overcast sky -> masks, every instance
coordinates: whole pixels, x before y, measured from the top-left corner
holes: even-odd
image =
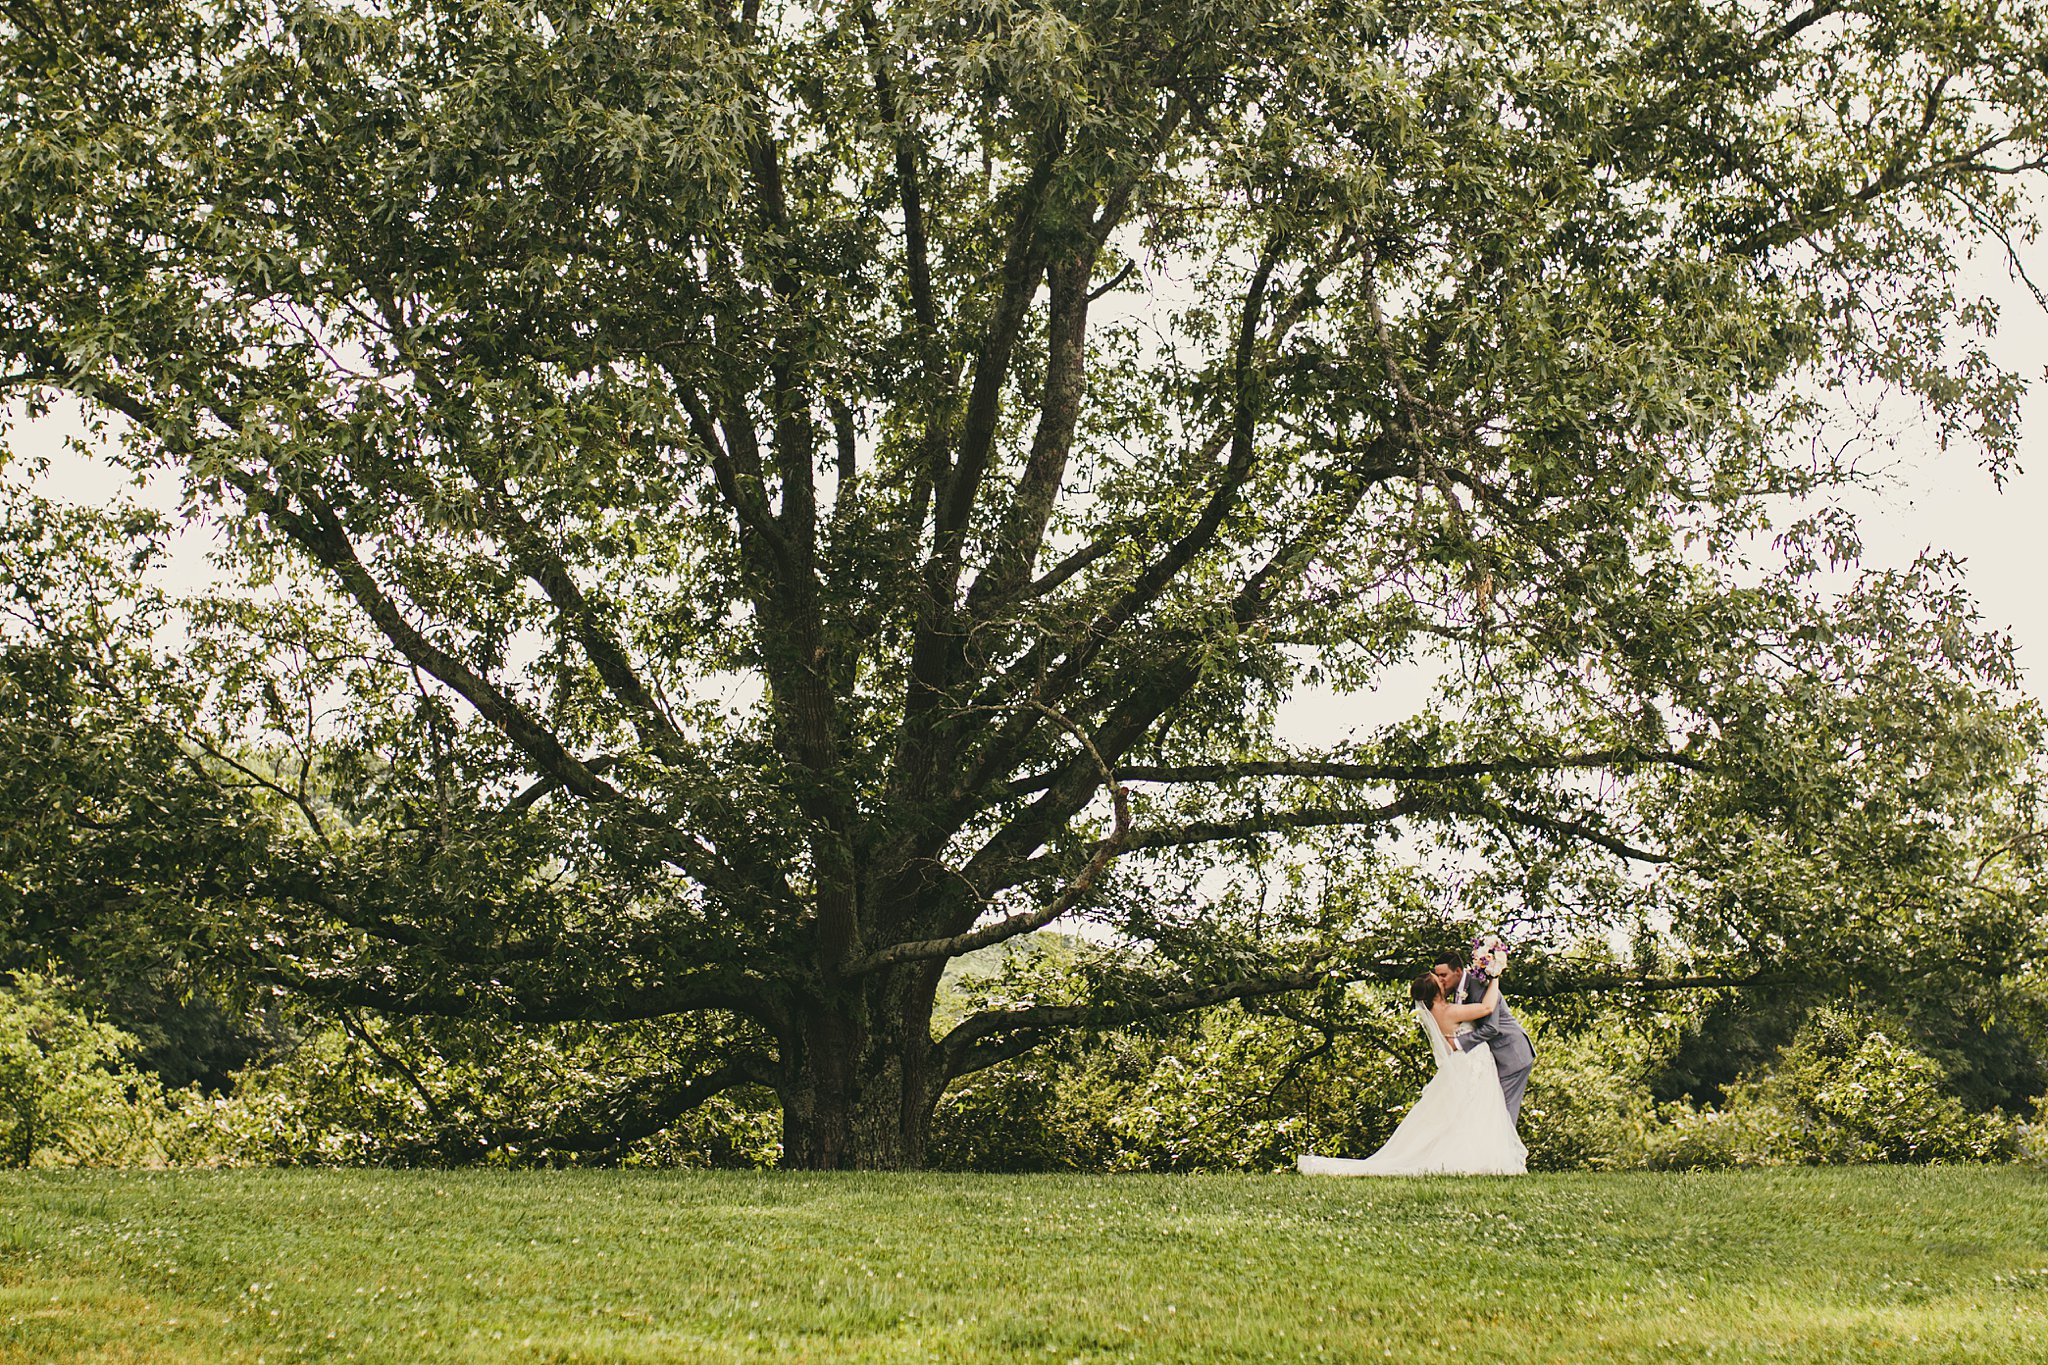
[[[2048,518],[2048,316],[2016,285],[1999,290],[2005,300],[2004,317],[1993,355],[2030,381],[2023,407],[2020,470],[2000,492],[1991,476],[1963,452],[1939,453],[1924,441],[1914,457],[1902,462],[1894,489],[1861,505],[1868,563],[1902,564],[1930,545],[1952,551],[1968,560],[1968,582],[1988,621],[2011,628],[2028,670],[2031,695],[2048,696]],[[2035,278],[2048,283],[2048,249],[2028,265]]]

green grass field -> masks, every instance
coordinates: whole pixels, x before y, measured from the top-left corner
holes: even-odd
[[[1425,1360],[1477,1352],[1488,1361],[2048,1361],[2048,1174],[2024,1168],[1878,1169],[1677,1175],[1554,1175],[1512,1180],[1313,1181],[1296,1177],[1041,1177],[429,1172],[31,1173],[0,1176],[0,1362],[45,1361],[1230,1361]]]

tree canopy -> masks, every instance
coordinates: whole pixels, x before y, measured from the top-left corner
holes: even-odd
[[[893,5],[9,0],[0,27],[0,371],[31,409],[66,393],[120,422],[128,461],[179,472],[191,515],[223,526],[253,584],[195,619],[187,671],[204,686],[180,759],[271,821],[258,872],[196,886],[216,947],[275,985],[353,1008],[521,1024],[681,1022],[687,1054],[566,1106],[559,1136],[656,1121],[737,1084],[774,1088],[793,1165],[915,1165],[945,1085],[1063,1031],[1409,970],[1432,934],[1482,916],[1554,945],[1639,930],[1638,978],[1751,984],[1811,971],[1973,970],[2029,937],[2037,739],[2003,638],[1978,626],[1945,560],[1835,586],[1856,536],[1824,494],[1860,476],[1854,453],[1818,439],[1840,404],[1903,394],[1944,441],[2006,467],[2022,385],[1955,326],[1990,320],[1955,288],[1960,251],[2030,233],[2026,193],[2048,161],[2048,47],[2036,4],[1646,0],[1416,6],[1347,0],[904,0]],[[1067,995],[991,1006],[934,1036],[932,996],[948,959],[1080,917],[1099,925]],[[1306,685],[1359,694],[1422,660],[1445,671],[1435,704],[1324,746],[1283,743],[1276,710]]]

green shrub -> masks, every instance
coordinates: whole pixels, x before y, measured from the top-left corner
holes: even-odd
[[[1710,1170],[1798,1163],[1797,1119],[1768,1102],[1756,1100],[1752,1088],[1731,1085],[1727,1107],[1692,1107],[1680,1101],[1658,1107],[1658,1123],[1646,1136],[1644,1164],[1656,1170]]]
[[[716,1096],[685,1114],[661,1132],[631,1145],[619,1156],[620,1165],[725,1169],[767,1169],[779,1164],[782,1152],[782,1115],[773,1093],[738,1090]]]
[[[2031,1118],[2016,1125],[2014,1139],[2015,1159],[2038,1164],[2048,1164],[2048,1092],[2034,1100]]]
[[[1229,1006],[1155,1033],[1118,1033],[1072,1039],[965,1078],[948,1091],[935,1114],[931,1147],[932,1163],[946,1168],[997,1171],[1088,1170],[1154,1171],[1273,1170],[1288,1167],[1301,1152],[1363,1154],[1384,1141],[1425,1081],[1429,1054],[1405,1011],[1389,1012],[1375,996],[1322,1001],[1332,1032],[1326,1034],[1285,1017]]]
[[[35,973],[16,973],[0,981],[0,1166],[161,1166],[199,1157],[203,1148],[193,1116],[209,1108],[194,1092],[167,1092],[154,1075],[137,1071],[125,1060],[135,1039],[93,1017],[70,1001],[63,983]]]
[[[432,1142],[438,1125],[409,1081],[338,1026],[308,1030],[260,1064],[236,1073],[230,1099],[216,1108],[213,1124],[217,1158],[225,1164],[267,1166],[330,1166],[403,1164]],[[438,1067],[433,1057],[408,1049],[407,1064],[438,1081]]]
[[[1665,1106],[1660,1127],[1649,1139],[1648,1163],[1664,1169],[1697,1169],[1751,1165],[1897,1163],[1906,1164],[2007,1159],[2019,1153],[2020,1127],[2002,1113],[1974,1114],[1952,1092],[1947,1074],[1936,1061],[1900,1042],[1882,1028],[1860,1024],[1838,1011],[1822,1010],[1806,1023],[1770,1072],[1729,1087],[1722,1107],[1693,1110],[1682,1104]]]
[[[1101,1125],[1090,1116],[1073,1077],[1075,1051],[1071,1041],[974,1073],[953,1084],[942,1097],[934,1113],[928,1148],[929,1163],[941,1169],[998,1172],[1042,1172],[1099,1168],[1100,1144],[1086,1140],[1101,1135]]]
[[[1644,1162],[1647,1138],[1657,1119],[1654,1104],[1639,1075],[1641,1065],[1620,1030],[1606,1029],[1571,1040],[1543,1038],[1518,1125],[1527,1148],[1530,1170],[1621,1169],[1640,1166]]]
[[[1108,1147],[1108,1169],[1137,1171],[1270,1170],[1285,1167],[1327,1133],[1334,1117],[1319,1084],[1321,1071],[1305,1085],[1299,1072],[1287,1071],[1313,1044],[1285,1024],[1230,1008],[1202,1018],[1188,1046],[1162,1054],[1136,1087],[1123,1094],[1099,1086],[1092,1109],[1100,1114],[1101,1138]],[[1100,1080],[1099,1072],[1083,1071],[1085,1079]],[[1280,1097],[1286,1089],[1294,1092],[1292,1100]]]
[[[211,1113],[213,1160],[224,1164],[288,1166],[437,1165],[475,1161],[493,1165],[641,1165],[755,1168],[775,1164],[781,1151],[780,1115],[770,1094],[742,1089],[714,1097],[649,1137],[589,1151],[564,1151],[524,1142],[484,1143],[481,1134],[547,1129],[634,1073],[668,1059],[665,1049],[688,1045],[688,1035],[653,1024],[618,1029],[575,1025],[521,1027],[488,1021],[393,1022],[364,1018],[349,1030],[308,1014],[291,1044],[235,1076],[232,1095]]]
[[[1949,1089],[1947,1076],[1937,1062],[1875,1028],[1859,1037],[1839,1016],[1826,1012],[1794,1042],[1768,1088],[1784,1096],[1784,1106],[1805,1121],[1798,1130],[1811,1137],[1807,1152],[1816,1161],[1918,1163],[1999,1159],[2014,1151],[2014,1124],[2001,1114],[1973,1115]]]

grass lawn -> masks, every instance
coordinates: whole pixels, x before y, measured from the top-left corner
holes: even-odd
[[[1296,1177],[1044,1177],[436,1172],[10,1173],[0,1177],[0,1362],[165,1361],[1110,1361],[1425,1360],[1453,1355],[1499,1361],[2048,1361],[2048,1174],[2022,1167],[1534,1176],[1517,1180],[1313,1180]]]

